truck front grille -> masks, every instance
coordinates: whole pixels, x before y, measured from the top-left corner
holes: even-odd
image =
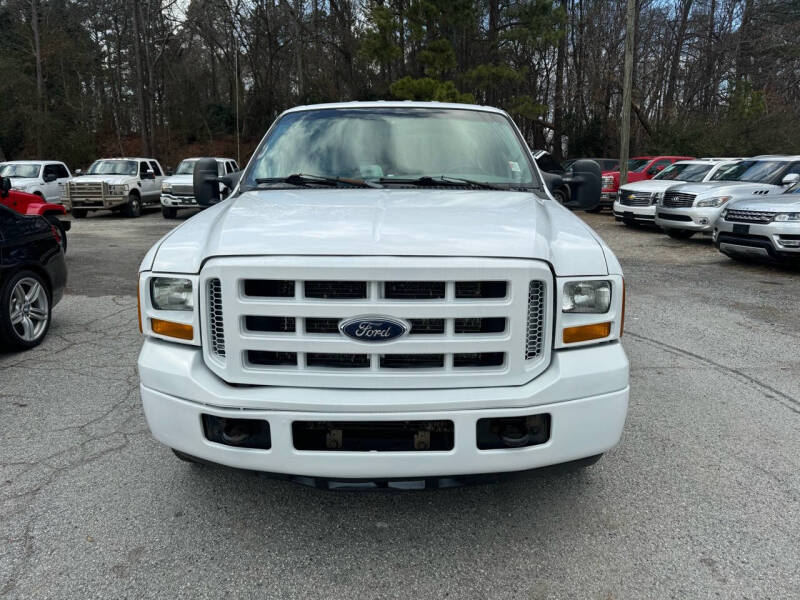
[[[171,186],[172,194],[178,196],[194,197],[193,185],[189,184],[175,184]]]
[[[104,183],[100,182],[80,182],[72,181],[68,183],[68,191],[70,199],[85,200],[97,200],[102,203],[104,196]]]
[[[750,223],[767,224],[773,221],[777,213],[765,211],[753,211],[728,209],[724,217],[724,220],[729,222]]]
[[[683,208],[692,207],[697,194],[671,191],[668,191],[664,193],[663,207]]]
[[[649,192],[620,192],[620,204],[627,206],[635,206],[640,207],[652,205],[653,194]]]
[[[201,276],[206,286],[205,321],[209,332],[202,338],[207,365],[221,378],[232,384],[354,388],[427,388],[517,385],[530,380],[547,367],[552,339],[548,317],[552,300],[552,275],[544,262],[507,259],[450,259],[382,257],[292,257],[263,258],[218,258],[209,260]],[[397,319],[409,325],[406,335],[384,342],[368,342],[352,339],[339,330],[340,322],[356,317]]]

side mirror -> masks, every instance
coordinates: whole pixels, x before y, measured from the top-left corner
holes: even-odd
[[[221,198],[219,187],[219,179],[217,173],[217,161],[213,158],[202,158],[196,162],[193,174],[193,186],[194,196],[198,205],[204,207],[212,205],[220,202]]]
[[[8,193],[11,188],[11,182],[10,178],[4,177],[0,177],[0,196],[4,197],[8,195]]]
[[[228,174],[217,179],[227,190],[227,194],[233,191],[242,175],[243,171],[237,171]]]
[[[571,192],[571,199],[565,206],[576,209],[591,210],[599,206],[601,199],[601,171],[599,165],[594,161],[586,159],[576,161],[572,166],[572,173],[560,178],[565,184],[569,185]]]
[[[800,181],[800,174],[795,173],[791,173],[784,176],[782,180],[782,184],[787,186],[792,185]]]
[[[155,175],[153,169],[149,169],[142,174],[142,179],[155,179]]]
[[[49,173],[44,175],[43,180],[46,183],[50,183],[57,180],[57,175],[53,173]]]
[[[79,168],[73,171],[73,173],[75,176],[79,176],[83,174],[83,170]]]

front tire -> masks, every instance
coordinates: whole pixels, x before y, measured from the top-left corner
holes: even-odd
[[[161,210],[163,218],[168,219],[175,219],[177,216],[177,209],[173,207],[163,206],[162,205]]]
[[[691,238],[696,232],[688,230],[674,229],[670,228],[665,230],[666,234],[673,239],[684,240]]]
[[[141,214],[141,199],[137,194],[131,193],[128,197],[127,203],[124,207],[122,211],[124,216],[130,218],[138,218]]]
[[[22,270],[10,277],[0,288],[0,345],[14,349],[29,349],[39,345],[44,339],[49,329],[51,320],[51,292],[46,281],[34,271]]]

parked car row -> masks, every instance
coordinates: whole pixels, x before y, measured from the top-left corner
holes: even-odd
[[[10,179],[12,192],[36,195],[37,199],[28,199],[29,203],[43,202],[64,205],[58,209],[47,209],[54,213],[70,211],[76,219],[85,218],[89,212],[104,210],[120,213],[128,217],[138,217],[143,207],[161,205],[164,218],[175,218],[179,209],[197,207],[192,191],[191,179],[194,166],[198,158],[183,159],[174,175],[167,175],[157,159],[144,157],[106,158],[96,160],[85,173],[78,169],[73,175],[63,162],[53,161],[11,161],[0,164],[0,176]],[[239,171],[238,163],[232,158],[216,158],[219,177]]]

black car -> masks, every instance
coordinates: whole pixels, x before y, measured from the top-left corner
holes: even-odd
[[[572,173],[571,167],[578,159],[569,161],[569,167],[566,162],[562,165],[548,152],[543,150],[537,150],[532,152],[533,157],[542,172],[552,174],[558,176],[553,183],[548,185],[555,200],[569,208],[574,208],[573,203],[571,201],[575,186],[582,185],[582,179],[570,177]],[[597,207],[590,209],[585,209],[591,212],[596,212],[600,210],[600,198],[598,189]],[[600,171],[604,169],[600,164]]]
[[[68,275],[58,229],[43,217],[34,215],[21,215],[0,204],[0,347],[14,349],[30,349],[41,343],[49,330],[53,308],[61,299]]]

